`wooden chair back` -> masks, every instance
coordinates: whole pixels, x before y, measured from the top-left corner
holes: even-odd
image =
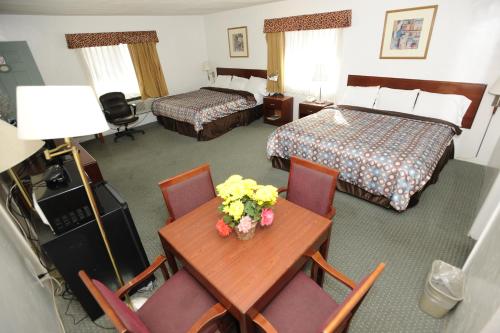
[[[195,208],[214,198],[216,195],[211,175],[209,164],[203,164],[203,165],[163,181],[159,183],[168,212],[170,216],[166,223],[173,221],[189,212]]]
[[[83,282],[86,287],[96,301],[115,327],[118,332],[122,333],[129,332],[127,328],[116,312],[108,301],[99,290],[92,280],[85,271],[81,270],[78,274],[80,278]]]
[[[366,277],[357,285],[353,289],[340,306],[338,310],[331,315],[322,333],[342,332],[346,332],[348,329],[350,321],[367,294],[384,269],[386,264],[380,263],[372,273]]]
[[[330,213],[333,209],[332,205],[336,189],[337,180],[339,173],[338,171],[316,163],[307,160],[292,156],[290,160],[290,172],[288,180],[287,193],[286,199],[301,206],[324,216],[332,217]]]

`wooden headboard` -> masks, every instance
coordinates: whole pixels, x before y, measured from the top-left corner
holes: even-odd
[[[454,82],[408,79],[384,77],[353,75],[349,75],[347,85],[352,86],[378,86],[396,89],[420,89],[427,92],[447,94],[455,94],[462,95],[468,98],[472,101],[462,120],[461,128],[471,128],[473,122],[483,96],[486,88],[485,84]]]
[[[267,70],[253,69],[228,68],[223,68],[217,67],[216,69],[217,75],[232,75],[246,78],[250,78],[250,76],[265,78],[267,79]]]

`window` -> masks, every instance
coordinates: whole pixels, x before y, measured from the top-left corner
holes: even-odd
[[[84,60],[88,68],[94,89],[97,95],[100,96],[106,93],[116,91],[123,92],[127,98],[140,96],[140,91],[135,72],[128,48],[126,44],[119,45],[81,48]]]
[[[332,101],[336,92],[340,71],[340,63],[338,59],[338,53],[339,29],[322,29],[320,30],[310,30],[285,32],[285,91],[292,94],[309,95],[318,96],[320,87],[322,88],[322,99]]]

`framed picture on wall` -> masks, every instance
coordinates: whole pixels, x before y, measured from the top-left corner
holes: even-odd
[[[380,54],[380,59],[426,59],[438,5],[430,6],[391,10],[386,12]]]
[[[228,28],[228,35],[229,53],[230,57],[248,57],[249,55],[248,51],[247,26],[241,27]]]

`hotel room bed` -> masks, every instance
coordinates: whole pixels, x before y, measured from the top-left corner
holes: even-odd
[[[153,102],[152,107],[153,114],[157,116],[158,121],[167,129],[172,130],[184,135],[195,137],[200,141],[206,141],[217,137],[239,126],[245,126],[262,116],[262,97],[245,91],[213,87],[204,87],[196,91],[158,98]],[[265,71],[259,70],[229,69],[217,68],[217,75],[234,75],[244,77],[256,76],[265,77]]]
[[[386,111],[350,106],[338,106],[326,108],[314,114],[277,128],[269,137],[267,147],[267,155],[275,168],[289,170],[289,158],[295,155],[336,169],[340,172],[337,189],[379,205],[399,211],[403,211],[417,203],[422,192],[428,185],[436,182],[440,173],[447,161],[453,157],[454,152],[453,137],[461,133],[461,129],[456,125],[447,121],[404,113]],[[464,121],[469,119],[474,107],[478,105],[484,91],[484,85],[477,85],[475,94],[466,94],[473,102],[464,117]],[[365,85],[384,85],[376,81],[365,79],[355,83],[367,83]],[[422,80],[408,80],[422,82]]]
[[[456,125],[442,121],[394,112],[387,112],[370,109],[343,106],[345,107],[326,108],[312,115],[290,123],[275,130],[270,136],[267,146],[267,154],[275,167],[288,170],[290,156],[298,156],[339,170],[338,189],[386,207],[391,207],[398,211],[403,210],[416,201],[424,187],[430,182],[436,181],[440,170],[453,155],[453,136],[462,132]]]

